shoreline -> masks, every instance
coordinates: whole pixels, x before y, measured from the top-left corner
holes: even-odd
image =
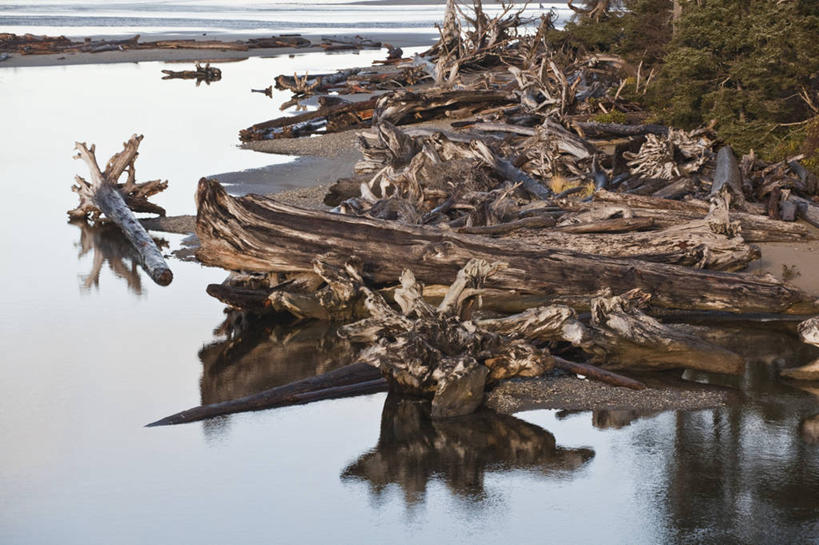
[[[337,51],[327,51],[318,45],[323,36],[344,37],[352,38],[357,34],[323,34],[290,34],[290,36],[299,36],[312,41],[312,46],[304,47],[254,48],[243,51],[212,49],[137,49],[117,51],[35,54],[24,55],[16,53],[8,53],[9,57],[0,63],[0,69],[9,68],[101,64],[151,62],[222,62],[239,61],[254,57],[266,57],[295,56],[301,54],[323,52],[329,55],[335,54],[356,53],[356,49]],[[218,40],[226,42],[245,41],[250,39],[270,37],[271,33],[255,33],[191,32],[167,33],[139,34],[141,41],[187,40],[204,41]],[[387,32],[368,32],[363,38],[390,44],[397,47],[424,47],[431,46],[438,35],[433,33]],[[93,39],[117,40],[135,35],[108,34],[88,36]],[[71,39],[79,39],[76,35]]]

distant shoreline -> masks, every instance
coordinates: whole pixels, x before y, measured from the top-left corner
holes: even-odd
[[[7,68],[123,63],[124,62],[185,62],[208,61],[212,62],[236,60],[253,57],[263,57],[304,54],[324,51],[318,44],[323,36],[354,36],[355,34],[325,33],[321,34],[300,34],[315,44],[302,48],[288,47],[251,49],[246,51],[189,49],[146,49],[89,53],[68,53],[23,55],[11,53],[8,59],[0,63],[0,71]],[[152,41],[182,39],[218,40],[227,41],[247,40],[253,38],[270,37],[272,34],[241,34],[218,32],[182,32],[180,33],[141,33],[141,41]],[[364,34],[365,38],[390,44],[397,47],[430,46],[438,36],[432,33],[372,32]],[[93,39],[123,39],[121,34],[115,35],[95,35]]]

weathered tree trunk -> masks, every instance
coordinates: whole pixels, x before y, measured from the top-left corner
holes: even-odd
[[[569,342],[588,353],[594,362],[610,369],[626,369],[649,370],[687,368],[727,374],[739,374],[744,367],[743,359],[736,354],[698,337],[680,326],[661,323],[639,310],[651,297],[637,289],[614,297],[609,293],[591,299],[591,323],[586,325],[578,320],[571,308],[557,305],[533,308],[519,314],[502,318],[479,320],[476,325],[487,330],[537,343],[560,340]]]
[[[85,161],[90,171],[91,183],[78,176],[76,177],[77,185],[72,188],[80,195],[80,206],[68,213],[74,219],[84,218],[89,214],[97,214],[101,212],[118,226],[138,252],[143,266],[150,276],[157,284],[165,286],[171,283],[173,275],[160,251],[141,223],[136,218],[124,199],[117,186],[117,181],[125,170],[129,169],[129,178],[124,187],[123,192],[127,193],[138,185],[134,181],[134,163],[142,136],[133,135],[124,145],[124,150],[111,158],[104,172],[100,170],[95,155],[95,147],[87,148],[84,143],[76,143],[77,157]]]
[[[227,269],[261,272],[283,272],[312,271],[314,257],[327,255],[328,263],[341,266],[353,255],[362,261],[364,278],[376,284],[392,284],[404,269],[411,269],[422,282],[434,283],[451,282],[461,267],[473,257],[509,265],[492,277],[494,287],[522,294],[540,294],[560,296],[587,296],[607,287],[619,294],[638,287],[654,295],[654,303],[662,307],[682,309],[721,310],[741,313],[794,311],[800,302],[813,309],[801,292],[770,277],[693,270],[682,267],[539,248],[534,249],[512,241],[449,233],[434,229],[292,207],[268,198],[252,195],[236,199],[229,196],[217,182],[202,178],[197,193],[197,233],[202,244],[197,254],[201,262]]]

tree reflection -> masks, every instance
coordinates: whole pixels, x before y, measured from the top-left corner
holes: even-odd
[[[202,405],[235,399],[298,380],[325,373],[353,362],[354,353],[347,342],[341,339],[336,333],[336,329],[325,323],[311,322],[300,326],[278,323],[274,320],[266,320],[256,317],[249,319],[243,313],[229,311],[225,321],[216,331],[227,336],[224,340],[209,344],[200,350],[199,355],[203,368],[200,384]]]
[[[82,258],[93,251],[92,267],[88,274],[81,277],[81,287],[86,290],[99,287],[101,271],[106,263],[115,276],[124,280],[129,290],[137,295],[141,295],[143,289],[139,270],[141,266],[139,255],[117,226],[109,223],[91,224],[85,221],[71,221],[70,223],[80,229],[80,240],[76,245],[79,249],[78,258]],[[159,248],[168,247],[168,242],[162,239],[154,239]]]
[[[809,392],[795,388],[777,378],[779,367],[803,364],[815,357],[815,350],[799,342],[792,330],[757,330],[747,328],[738,334],[735,349],[746,357],[748,366],[740,385],[746,397],[744,403],[713,411],[679,412],[676,417],[673,449],[667,459],[666,475],[667,507],[674,532],[682,536],[699,536],[700,542],[729,543],[808,543],[818,535],[817,510],[819,494],[819,452],[815,443],[817,424],[817,399]]]
[[[535,471],[545,474],[574,471],[594,456],[594,451],[585,448],[569,449],[557,446],[554,436],[544,429],[511,416],[497,414],[487,410],[463,417],[431,421],[428,401],[391,395],[386,399],[382,414],[380,437],[377,446],[343,471],[342,479],[366,481],[374,494],[381,495],[390,484],[396,484],[403,490],[406,501],[410,505],[423,502],[429,481],[441,480],[455,495],[480,500],[485,498],[484,480],[486,472],[520,470]]]

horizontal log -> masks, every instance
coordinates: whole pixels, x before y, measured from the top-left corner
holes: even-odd
[[[656,222],[651,218],[613,218],[594,222],[560,225],[555,229],[565,233],[576,234],[601,233],[617,233],[644,230],[656,227]]]
[[[444,232],[436,229],[297,208],[260,196],[230,197],[217,181],[201,179],[197,191],[197,233],[202,244],[196,254],[203,263],[228,269],[261,272],[285,272],[312,271],[315,256],[326,256],[331,263],[341,266],[354,255],[362,261],[364,278],[377,285],[391,284],[407,269],[411,269],[422,283],[453,282],[460,268],[473,258],[506,263],[507,267],[493,275],[492,287],[531,294],[587,296],[607,287],[618,294],[638,287],[654,295],[653,303],[661,307],[683,309],[722,310],[737,312],[794,312],[798,308],[815,308],[803,293],[771,277],[697,270],[636,260],[586,255],[570,251],[533,248],[513,241]]]
[[[300,136],[298,132],[294,132],[293,128],[308,122],[321,120],[325,124],[329,125],[333,119],[337,117],[371,111],[375,105],[375,98],[364,101],[341,104],[308,112],[293,116],[284,116],[268,121],[256,124],[240,131],[240,140],[244,142],[282,137]],[[358,126],[367,126],[370,124],[361,122]],[[355,123],[350,126],[342,128],[356,128]]]
[[[616,193],[605,190],[595,192],[594,203],[583,203],[573,206],[578,211],[587,209],[599,204],[616,204],[626,206],[632,209],[636,217],[653,217],[658,225],[668,226],[675,225],[695,219],[703,218],[709,211],[710,206],[706,202],[693,200],[683,201],[621,193]],[[742,238],[748,242],[783,242],[803,240],[813,240],[818,237],[803,225],[773,220],[765,216],[731,210],[729,220],[740,222]],[[566,203],[567,207],[572,207],[571,203]]]

